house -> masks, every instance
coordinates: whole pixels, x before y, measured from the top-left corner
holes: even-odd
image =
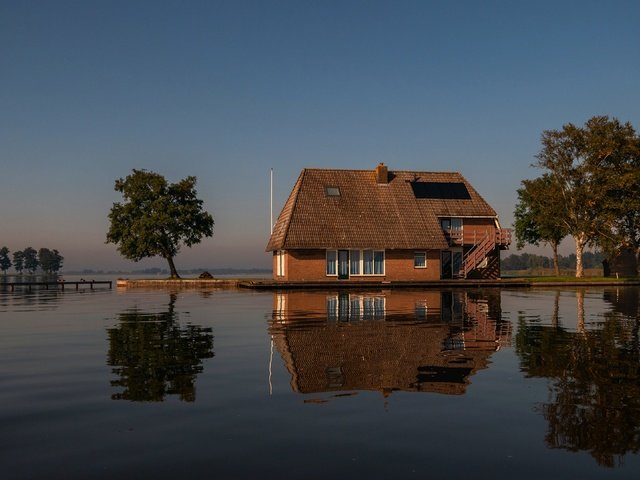
[[[349,282],[375,281],[386,282],[410,281],[415,282],[458,278],[493,279],[500,277],[500,250],[507,248],[511,240],[511,232],[500,227],[496,213],[460,173],[391,171],[382,162],[373,170],[303,169],[277,220],[266,249],[273,253],[273,280],[292,282],[344,281]]]

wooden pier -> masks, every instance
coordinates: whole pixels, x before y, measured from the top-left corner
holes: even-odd
[[[60,289],[64,291],[66,287],[75,287],[75,291],[81,288],[88,288],[92,290],[97,286],[107,286],[110,290],[112,287],[112,281],[106,281],[82,280],[80,281],[38,281],[16,282],[4,282],[0,283],[0,290],[10,290],[12,293],[16,287],[26,287],[30,292],[33,287],[38,287],[46,289],[52,288]]]

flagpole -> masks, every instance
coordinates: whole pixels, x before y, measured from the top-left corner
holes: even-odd
[[[271,168],[270,171],[270,232],[272,235],[273,231],[273,168]]]

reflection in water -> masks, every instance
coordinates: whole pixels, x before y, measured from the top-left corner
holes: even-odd
[[[113,367],[112,372],[120,378],[111,382],[113,387],[122,387],[124,391],[111,395],[114,400],[147,401],[163,401],[166,395],[178,395],[182,401],[195,401],[195,376],[203,371],[202,359],[214,357],[212,329],[193,325],[179,326],[174,308],[177,295],[171,294],[167,311],[160,313],[146,313],[134,309],[119,314],[120,323],[117,327],[108,329],[109,348],[107,364]]]
[[[537,320],[520,318],[515,342],[522,369],[528,376],[549,378],[550,400],[539,407],[548,423],[546,442],[550,448],[561,448],[571,451],[588,451],[600,465],[612,467],[621,463],[624,454],[640,452],[640,363],[638,301],[638,289],[629,289],[625,294],[618,291],[606,291],[603,298],[613,304],[613,310],[604,314],[604,322],[585,330],[584,313],[584,291],[576,291],[577,327],[575,331],[564,328],[558,314],[558,291],[551,325],[543,325]]]
[[[275,345],[291,375],[292,390],[302,393],[365,390],[381,391],[386,395],[394,391],[435,392],[446,394],[463,394],[473,373],[488,366],[490,355],[501,346],[510,343],[510,323],[500,321],[500,292],[482,293],[459,291],[394,291],[370,293],[291,292],[274,294],[274,310],[269,329]]]

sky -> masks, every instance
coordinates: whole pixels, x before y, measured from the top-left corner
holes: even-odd
[[[215,220],[214,235],[191,249],[184,247],[176,259],[177,268],[270,267],[270,255],[264,252],[270,232],[270,168],[274,173],[273,203],[275,219],[303,168],[373,169],[381,161],[391,170],[460,171],[498,212],[502,226],[511,227],[519,182],[542,174],[533,167],[542,132],[571,123],[581,125],[593,115],[609,115],[640,129],[640,2],[632,1],[306,1],[202,1],[0,0],[0,242],[13,252],[28,247],[58,249],[65,258],[66,270],[89,268],[110,270],[167,267],[160,257],[135,263],[122,258],[113,244],[105,244],[109,209],[122,199],[113,182],[137,169],[153,170],[173,182],[196,175],[198,195]]]

